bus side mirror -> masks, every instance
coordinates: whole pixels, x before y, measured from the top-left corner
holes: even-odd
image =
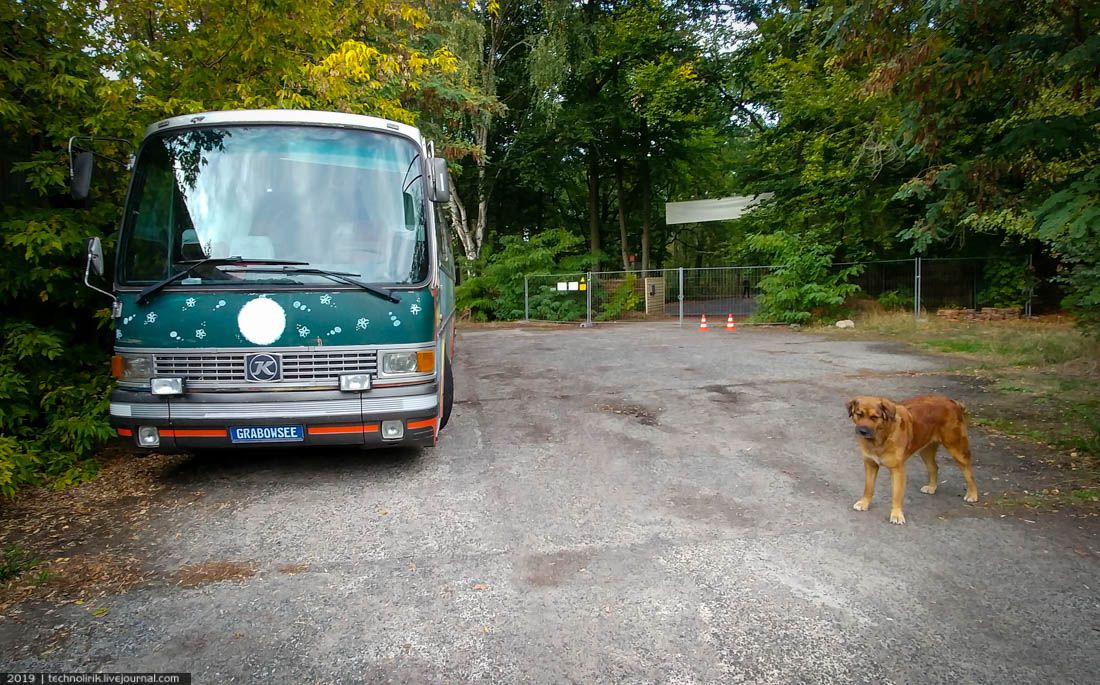
[[[431,157],[431,172],[432,176],[431,191],[431,201],[438,203],[446,203],[450,201],[451,195],[449,175],[447,165],[447,161],[445,158]]]
[[[87,271],[93,273],[98,277],[102,277],[104,273],[104,259],[101,239],[97,237],[86,238]]]
[[[73,199],[78,200],[83,200],[88,198],[93,166],[93,153],[90,151],[82,151],[77,154],[73,160],[70,171],[71,175],[70,182],[70,192]]]

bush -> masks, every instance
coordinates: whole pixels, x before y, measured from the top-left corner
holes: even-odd
[[[486,251],[474,266],[477,275],[470,277],[456,288],[456,301],[458,309],[477,321],[522,319],[524,315],[524,280],[526,275],[565,272],[578,273],[586,271],[592,263],[592,257],[584,253],[584,239],[563,229],[553,229],[538,234],[527,240],[514,236],[504,237],[499,250],[494,252]],[[566,321],[585,317],[585,301],[578,297],[563,296],[554,285],[534,279],[529,282],[529,301],[530,315],[532,319]]]
[[[914,293],[910,290],[900,290],[892,290],[883,292],[877,299],[878,303],[886,310],[898,310],[903,311],[912,309],[914,305]]]
[[[623,282],[612,291],[611,296],[595,319],[602,321],[609,321],[623,317],[623,313],[636,310],[643,300],[637,289],[637,278],[635,274],[628,273]]]
[[[997,259],[986,265],[983,274],[984,286],[977,295],[977,304],[982,307],[1013,307],[1022,308],[1028,297],[1028,292],[1035,286],[1036,281],[1032,275],[1029,265],[1021,259],[1012,260],[1006,259]]]
[[[836,313],[847,297],[859,291],[859,286],[847,281],[863,272],[863,265],[855,265],[837,270],[833,268],[833,248],[813,241],[809,238],[800,239],[783,231],[766,235],[757,234],[749,237],[749,248],[768,255],[779,266],[769,272],[759,283],[759,308],[754,317],[762,322],[804,323],[814,318],[822,318]]]

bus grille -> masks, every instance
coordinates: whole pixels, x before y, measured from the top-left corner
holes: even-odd
[[[311,352],[272,352],[282,357],[282,382],[275,382],[268,385],[286,385],[338,387],[340,374],[359,373],[377,374],[377,352],[373,350],[345,351],[321,351]],[[246,353],[186,354],[171,353],[155,355],[155,374],[159,377],[183,377],[189,386],[194,388],[255,386],[260,384],[247,382],[245,378],[245,357],[257,351]]]

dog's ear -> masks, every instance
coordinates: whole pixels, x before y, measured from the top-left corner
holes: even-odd
[[[879,408],[883,415],[885,420],[889,422],[893,422],[896,416],[896,406],[894,402],[883,398],[880,402]]]
[[[858,403],[856,399],[852,399],[848,401],[846,406],[848,415],[850,418],[853,416],[855,408]]]

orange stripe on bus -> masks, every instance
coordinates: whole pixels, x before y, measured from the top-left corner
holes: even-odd
[[[124,437],[132,437],[133,433],[132,429],[124,428],[118,428],[117,431],[118,435]]]
[[[369,432],[377,432],[379,428],[378,424],[361,424],[359,425],[316,426],[307,427],[307,433],[311,435],[318,435],[353,434]]]
[[[171,437],[227,437],[229,433],[224,429],[169,429],[160,431],[160,436]]]
[[[434,428],[436,424],[437,419],[433,418],[419,421],[415,421],[407,423],[407,428],[411,430],[415,429],[426,428],[430,427]]]

